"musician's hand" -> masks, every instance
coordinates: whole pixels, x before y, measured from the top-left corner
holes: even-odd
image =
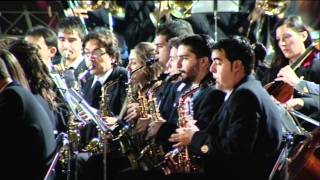
[[[132,104],[128,104],[127,107],[126,116],[124,118],[127,122],[132,123],[134,123],[140,116],[141,111],[140,113],[139,103],[130,103]]]
[[[186,126],[186,127],[194,130],[195,131],[199,131],[199,129],[195,124],[197,121],[190,118],[191,119],[187,119]]]
[[[148,132],[146,136],[146,138],[147,140],[151,138],[155,137],[158,132],[160,128],[163,124],[163,123],[167,122],[164,119],[160,118],[159,120],[151,122],[149,125]]]
[[[138,118],[138,120],[135,126],[135,131],[136,133],[140,133],[144,132],[147,128],[150,122],[151,118],[152,117],[149,117],[145,118]]]
[[[293,110],[297,110],[301,109],[304,105],[304,101],[300,98],[292,98],[294,99],[289,99],[291,100],[287,101],[285,105],[286,107],[289,111]]]
[[[102,117],[103,122],[108,126],[110,127],[111,126],[115,125],[117,121],[117,118],[113,117],[105,116],[107,117]]]
[[[91,120],[87,114],[85,112],[81,111],[78,113],[78,114],[80,118],[86,122],[90,121]]]
[[[169,139],[170,142],[178,142],[172,146],[174,147],[178,147],[185,146],[190,144],[193,136],[196,131],[195,129],[189,128],[178,128],[176,131],[176,133],[172,134]]]
[[[298,84],[300,80],[298,76],[295,73],[292,68],[288,65],[284,67],[279,71],[279,73],[277,75],[276,81],[282,81],[290,85],[290,86],[294,87]]]

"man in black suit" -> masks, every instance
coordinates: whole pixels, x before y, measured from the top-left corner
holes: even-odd
[[[1,133],[1,137],[5,140],[2,142],[6,147],[4,153],[7,158],[2,159],[3,167],[5,167],[4,173],[1,176],[12,179],[21,179],[21,175],[25,179],[39,180],[44,178],[49,166],[52,161],[55,154],[56,143],[53,132],[53,128],[49,118],[42,107],[31,93],[16,83],[12,81],[3,59],[0,58],[0,111],[2,122],[2,126],[5,128],[10,128],[11,131],[17,139],[13,139],[10,134]]]
[[[89,104],[93,107],[98,109],[101,108],[105,108],[109,109],[110,116],[114,116],[119,114],[126,95],[127,71],[126,69],[117,65],[120,59],[119,49],[116,37],[114,35],[111,31],[107,34],[96,32],[89,33],[84,40],[84,53],[92,65],[92,70],[89,72],[93,75],[82,85],[84,97]],[[103,88],[107,90],[106,93],[108,96],[106,104],[109,107],[100,107],[101,96],[101,92]]]
[[[220,41],[213,46],[212,58],[214,62],[211,66],[210,70],[216,79],[216,86],[227,93],[225,103],[211,122],[206,130],[198,131],[192,127],[179,129],[176,133],[171,136],[169,140],[176,143],[173,147],[189,145],[193,152],[201,156],[205,161],[205,175],[208,177],[223,177],[223,179],[267,179],[275,161],[281,141],[282,135],[280,122],[281,122],[279,109],[259,82],[250,75],[254,64],[254,54],[247,40],[241,37],[238,36]]]
[[[126,96],[127,71],[125,68],[118,66],[118,64],[120,57],[119,49],[116,37],[114,35],[111,31],[106,30],[102,32],[91,32],[85,37],[83,43],[85,56],[92,63],[92,68],[90,72],[92,76],[87,79],[82,85],[82,91],[85,99],[89,105],[99,110],[108,117],[108,119],[117,120],[117,118],[110,118],[119,115]],[[85,173],[83,174],[78,174],[79,178],[91,178],[95,179],[97,178],[85,174],[91,173],[95,176],[101,175],[96,173],[98,168],[102,168],[102,153],[97,153],[88,160],[89,156],[86,156],[85,153],[79,153],[77,159],[78,163],[76,168],[78,172],[74,173]],[[97,137],[96,123],[90,122],[81,130],[81,140],[83,145],[86,145],[93,138]],[[102,91],[106,92],[102,98]]]
[[[76,82],[81,73],[85,71],[90,65],[88,61],[85,61],[85,58],[82,53],[82,45],[83,39],[86,34],[86,27],[82,23],[79,17],[66,17],[60,21],[58,31],[58,49],[61,56],[61,60],[59,66],[56,66],[58,70],[63,69],[63,75],[67,84],[69,88],[73,87],[78,89]]]
[[[197,120],[195,124],[201,129],[206,128],[213,115],[218,111],[224,100],[224,93],[212,87],[214,83],[214,80],[208,71],[212,61],[210,57],[211,53],[211,46],[213,46],[213,39],[206,35],[193,35],[184,37],[180,40],[177,53],[178,61],[177,66],[180,74],[181,81],[186,85],[179,91],[175,91],[178,89],[171,89],[173,90],[169,96],[173,95],[172,99],[175,99],[173,104],[167,104],[169,109],[173,109],[165,123],[161,125],[161,121],[150,125],[149,132],[149,136],[153,136],[157,133],[157,140],[166,142],[169,137],[175,130],[178,124],[179,115],[178,114],[179,98],[189,92],[194,87],[199,87],[194,93],[190,94],[193,103],[192,108],[193,112],[193,118]],[[157,131],[159,127],[159,133]]]

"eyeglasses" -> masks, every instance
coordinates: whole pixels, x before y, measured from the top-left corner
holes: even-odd
[[[98,49],[99,50],[95,50],[92,52],[86,52],[82,53],[85,55],[83,56],[89,57],[90,55],[95,58],[100,57],[107,53],[107,52],[102,51]]]

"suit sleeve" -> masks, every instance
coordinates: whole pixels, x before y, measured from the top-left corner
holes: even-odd
[[[212,120],[212,121],[209,127],[206,131],[200,131],[195,133],[192,139],[190,147],[192,151],[197,154],[204,156],[217,156],[220,154],[247,154],[252,152],[255,141],[257,137],[257,132],[259,125],[259,119],[258,108],[259,106],[257,98],[254,94],[247,90],[241,90],[235,92],[230,98],[228,103],[219,114],[216,119]],[[218,123],[214,122],[218,120]]]

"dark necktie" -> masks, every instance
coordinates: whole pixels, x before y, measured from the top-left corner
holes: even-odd
[[[102,90],[101,92],[102,87],[101,83],[98,81],[97,80],[92,88],[92,93],[93,99],[92,106],[95,108],[99,108],[99,104],[101,99]]]

